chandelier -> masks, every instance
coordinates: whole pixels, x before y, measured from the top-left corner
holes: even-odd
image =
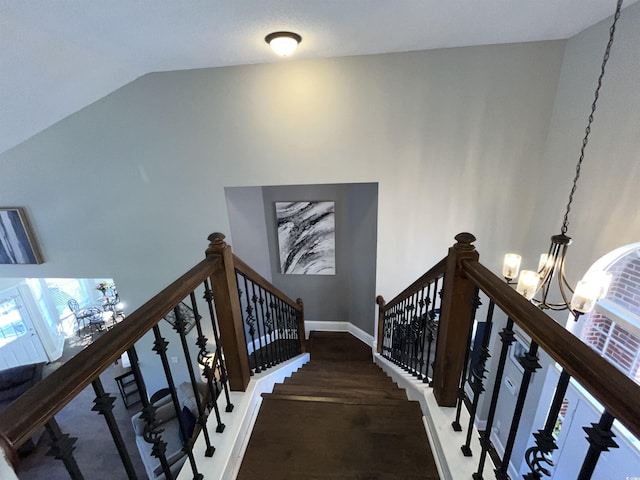
[[[602,83],[614,38],[616,25],[620,15],[623,0],[618,0],[612,24],[609,30],[609,39],[606,47],[590,112],[575,171],[573,182],[565,212],[560,234],[552,236],[548,252],[541,255],[537,270],[524,270],[519,272],[522,259],[520,255],[510,253],[505,255],[503,266],[503,275],[509,285],[516,285],[517,291],[541,309],[560,310],[571,310],[576,321],[581,314],[590,312],[594,308],[596,301],[605,296],[611,281],[611,274],[607,272],[590,272],[578,282],[574,290],[565,277],[565,261],[567,250],[573,239],[567,235],[571,207],[576,190],[587,146]],[[554,303],[548,299],[554,277],[557,279],[561,301]]]

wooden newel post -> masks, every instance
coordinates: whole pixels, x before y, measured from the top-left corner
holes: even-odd
[[[304,321],[304,304],[302,298],[297,298],[296,302],[301,309],[297,312],[298,332],[300,343],[301,353],[306,353],[306,337]]]
[[[220,339],[223,348],[230,388],[234,391],[245,391],[249,383],[250,375],[247,346],[236,277],[231,247],[224,240],[225,236],[221,233],[214,233],[208,236],[210,243],[206,251],[206,257],[219,256],[221,260],[219,269],[210,277],[213,296],[220,334]]]
[[[378,318],[377,341],[377,353],[382,354],[383,345],[384,337],[384,323],[385,307],[386,303],[383,297],[380,295],[376,297],[376,302],[378,306]]]
[[[462,274],[461,267],[461,260],[466,259],[478,260],[479,255],[472,244],[476,239],[471,233],[460,233],[455,238],[457,243],[449,249],[445,277],[437,343],[437,356],[435,360],[433,385],[435,397],[439,406],[451,407],[456,406],[461,373],[463,369],[467,339],[471,324],[471,312],[472,300],[475,289],[473,283]]]

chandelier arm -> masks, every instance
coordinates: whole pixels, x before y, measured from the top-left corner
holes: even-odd
[[[581,171],[581,166],[584,159],[585,151],[591,130],[591,126],[593,122],[600,90],[605,72],[605,67],[608,61],[613,43],[616,26],[618,20],[620,16],[623,0],[618,0],[613,22],[609,30],[609,39],[604,54],[596,89],[594,95],[594,99],[592,103],[587,125],[585,129],[585,134],[583,139],[578,162],[576,166],[576,171],[565,212],[561,229],[561,234],[567,234],[569,222],[568,220],[574,195],[576,191]]]

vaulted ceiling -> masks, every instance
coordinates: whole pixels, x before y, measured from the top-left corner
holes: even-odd
[[[293,59],[346,56],[489,44],[565,39],[611,15],[616,7],[613,0],[548,0],[526,1],[500,0],[134,0],[0,0],[0,152],[4,152],[58,121],[139,77],[150,72],[286,61],[275,57],[264,41],[265,34],[279,30],[292,30],[302,35],[303,40]],[[639,0],[626,0],[626,6]]]

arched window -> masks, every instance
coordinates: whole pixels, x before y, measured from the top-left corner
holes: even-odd
[[[573,329],[579,337],[632,379],[640,384],[640,243],[619,248],[601,258],[590,270],[603,270],[612,273],[612,282],[606,297],[598,301],[594,310],[581,321],[581,328]]]

